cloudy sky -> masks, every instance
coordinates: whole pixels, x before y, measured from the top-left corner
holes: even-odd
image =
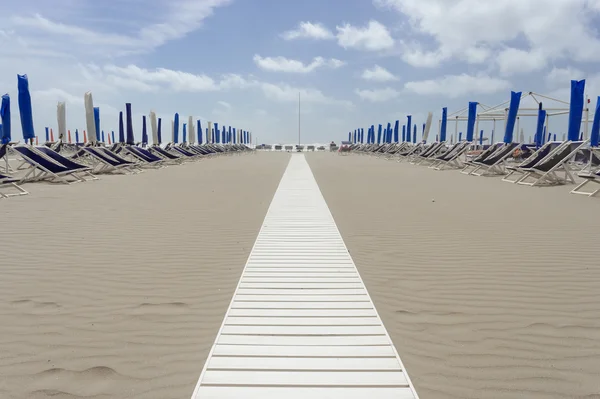
[[[586,92],[592,99],[593,107],[600,92],[600,3],[596,0],[222,0],[23,0],[0,2],[0,91],[9,93],[13,100],[13,137],[20,137],[17,107],[16,74],[28,73],[34,104],[34,115],[38,137],[43,135],[44,126],[56,127],[56,101],[67,101],[68,128],[84,128],[83,95],[91,89],[96,105],[101,107],[101,126],[106,132],[117,128],[118,113],[128,101],[134,105],[136,136],[140,136],[141,116],[153,110],[166,121],[177,111],[186,121],[188,116],[252,131],[259,142],[294,142],[297,136],[297,93],[302,97],[302,133],[304,142],[325,142],[341,139],[350,129],[405,119],[411,113],[416,123],[422,123],[430,110],[437,121],[444,105],[454,112],[472,100],[491,105],[508,100],[510,90],[533,91],[568,100],[570,79],[587,78]]]

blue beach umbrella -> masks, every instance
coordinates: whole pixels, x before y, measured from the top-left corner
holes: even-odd
[[[585,80],[571,80],[571,91],[569,115],[569,119],[567,137],[568,141],[577,141],[579,138],[579,134],[581,125],[582,115],[584,104],[584,98]]]
[[[50,140],[49,132],[49,128],[47,127],[45,127],[45,132],[46,142],[49,142]]]
[[[160,145],[162,142],[162,118],[158,118],[157,132],[158,144]]]
[[[218,123],[215,122],[214,124],[213,137],[213,142],[218,143],[219,143],[219,132]]]
[[[187,134],[186,130],[187,124],[185,123],[183,123],[182,138],[182,143],[185,143],[186,141],[186,134]]]
[[[11,123],[10,102],[10,98],[8,94],[2,96],[0,111],[0,117],[2,125],[2,133],[0,137],[1,144],[8,144],[11,140]]]
[[[105,142],[105,137],[104,132],[102,129],[101,136],[102,142]]]
[[[203,140],[203,136],[202,132],[201,121],[199,120],[197,120],[197,130],[198,140],[198,144],[202,144]]]
[[[224,125],[222,128],[222,143],[225,144],[226,142],[226,129]]]
[[[378,126],[377,141],[378,145],[379,144],[381,143],[382,135],[382,126],[380,123]]]
[[[521,98],[521,92],[511,92],[511,97],[509,109],[507,117],[504,139],[505,144],[512,143],[513,139],[514,129],[519,107]]]
[[[410,143],[411,141],[411,135],[412,121],[412,117],[413,116],[409,115],[407,117],[407,124],[406,137],[406,141]]]
[[[416,143],[417,133],[417,126],[415,123],[413,131],[413,143]]]
[[[100,109],[99,107],[95,107],[93,108],[94,114],[94,121],[96,133],[96,140],[100,142],[101,137],[100,122]],[[104,141],[102,138],[102,142]]]
[[[480,132],[479,143],[479,145],[483,145],[483,135],[484,131],[482,129]]]
[[[389,143],[393,142],[392,141],[392,133],[391,124],[392,123],[388,122],[386,130],[387,134],[386,135],[386,141]]]
[[[124,126],[123,119],[123,113],[124,112],[120,111],[119,116],[119,142],[124,144],[125,140]]]
[[[115,135],[114,131],[111,131],[111,136],[113,145],[115,142]]]
[[[442,118],[440,131],[439,142],[444,142],[446,141],[447,129],[447,107],[443,107],[445,108],[442,108]]]
[[[174,143],[178,143],[179,137],[179,114],[177,113],[175,113],[174,117],[173,136],[173,141]]]
[[[23,75],[17,75],[18,79],[18,100],[22,131],[24,140],[33,140],[35,137],[32,110],[31,97],[29,89],[29,84],[27,74]]]
[[[597,103],[595,111],[593,123],[590,136],[590,147],[598,147],[600,143],[600,95],[597,100]]]
[[[75,132],[75,142],[78,143],[79,143],[79,136],[78,129],[76,129]]]
[[[553,136],[555,142],[557,139],[557,135],[555,134]],[[549,133],[548,136],[548,142],[550,139],[551,133]]]
[[[399,141],[399,120],[397,120],[395,121],[394,130],[394,142],[398,143]]]
[[[462,132],[459,132],[459,141],[462,141]]]
[[[475,123],[477,114],[477,107],[478,103],[476,102],[469,102],[467,128],[466,141],[471,142],[473,142],[474,136]]]
[[[537,125],[536,127],[535,140],[536,148],[540,148],[543,144],[544,136],[544,124],[546,117],[546,110],[540,109],[538,111]]]
[[[130,145],[134,145],[135,141],[133,129],[132,111],[132,107],[131,103],[126,103],[126,143]]]
[[[402,128],[402,142],[406,142],[406,125],[403,125]]]
[[[148,142],[147,128],[146,121],[146,117],[144,114],[142,117],[142,144],[147,144]]]

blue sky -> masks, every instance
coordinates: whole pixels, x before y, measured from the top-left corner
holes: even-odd
[[[406,119],[410,113],[417,124],[422,123],[430,110],[437,121],[444,105],[452,112],[474,101],[492,105],[508,100],[510,90],[533,91],[568,100],[569,79],[587,78],[587,94],[594,100],[600,93],[600,2],[588,0],[501,0],[492,2],[469,0],[130,0],[24,0],[0,3],[0,91],[11,93],[16,111],[16,73],[28,73],[34,102],[34,114],[38,136],[43,136],[43,126],[56,127],[56,101],[67,101],[67,127],[84,129],[83,94],[91,89],[95,104],[101,108],[101,124],[105,132],[117,128],[117,115],[127,101],[133,103],[135,133],[141,137],[141,116],[153,110],[166,121],[177,111],[185,121],[190,114],[198,119],[251,130],[260,142],[294,142],[297,136],[297,98],[300,91],[303,102],[303,142],[326,142],[343,138],[345,132],[360,127]],[[14,112],[13,137],[19,137],[18,112]],[[559,132],[567,128],[562,119],[552,125]],[[523,122],[528,136],[534,123]]]

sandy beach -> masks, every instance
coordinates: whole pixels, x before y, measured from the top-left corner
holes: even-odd
[[[600,248],[598,244],[598,200],[569,194],[570,187],[533,188],[508,184],[496,178],[466,176],[454,171],[437,172],[424,167],[355,155],[345,157],[327,153],[314,153],[306,156],[347,245],[389,333],[422,399],[600,398],[600,309],[598,298],[600,283]]]
[[[102,176],[100,181],[65,186],[38,184],[25,185],[32,195],[2,201],[0,205],[2,253],[0,266],[0,397],[4,399],[142,398],[146,399],[189,398],[214,340],[260,226],[289,158],[289,154],[257,154],[215,158],[130,176]]]

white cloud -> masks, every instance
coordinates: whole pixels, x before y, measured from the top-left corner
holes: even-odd
[[[411,30],[418,35],[426,35],[434,40],[435,49],[426,51],[418,46],[408,46],[403,55],[404,60],[412,65],[434,67],[451,58],[463,60],[472,63],[483,63],[495,54],[502,52],[508,44],[515,46],[515,41],[524,42],[523,46],[531,49],[527,67],[531,70],[552,60],[567,59],[578,61],[600,61],[600,43],[594,23],[594,16],[600,11],[597,1],[548,0],[506,0],[497,2],[474,0],[373,0],[377,6],[392,8],[408,17]],[[510,60],[505,60],[504,72],[514,70]],[[504,54],[503,57],[510,58],[510,54]]]
[[[513,48],[508,48],[498,53],[496,60],[501,74],[507,76],[519,74],[524,74],[539,70],[544,68],[546,64],[546,57],[539,51],[529,51]]]
[[[337,59],[331,59],[327,60],[322,57],[315,57],[310,64],[305,64],[301,61],[280,56],[274,57],[262,57],[257,54],[253,56],[253,60],[258,67],[264,70],[277,72],[298,73],[309,73],[321,67],[327,67],[336,69],[345,65],[345,62]]]
[[[334,34],[320,23],[304,22],[300,22],[296,29],[284,32],[281,36],[286,40],[291,40],[303,38],[315,39],[316,40],[323,40],[334,39]]]
[[[356,27],[349,24],[345,24],[341,26],[336,26],[338,43],[341,47],[348,48],[352,48],[360,50],[374,51],[378,51],[390,49],[394,46],[394,41],[388,29],[382,24],[377,21],[371,20],[366,27]]]
[[[200,27],[205,19],[211,16],[216,8],[228,5],[232,0],[178,0],[169,2],[155,2],[151,4],[153,14],[162,18],[154,23],[146,23],[134,33],[129,35],[112,33],[108,31],[98,31],[71,24],[54,21],[38,13],[31,16],[15,16],[10,19],[11,26],[20,31],[24,40],[29,39],[31,45],[45,43],[49,49],[61,50],[71,54],[75,50],[107,56],[113,54],[118,55],[150,51],[172,40],[179,39]],[[131,15],[132,21],[144,23],[137,15]]]
[[[366,89],[362,90],[360,89],[356,89],[355,92],[361,99],[373,102],[383,102],[391,100],[398,97],[400,94],[400,92],[394,89],[390,88],[385,88],[383,89],[376,89],[372,90]]]
[[[551,87],[566,86],[568,85],[570,81],[574,79],[579,80],[585,78],[585,73],[578,69],[569,66],[564,68],[557,68],[555,67],[547,74],[545,78],[547,85]]]
[[[300,94],[302,103],[330,104],[335,105],[352,106],[351,102],[342,100],[338,100],[323,94],[320,90],[312,88],[302,88],[294,87],[286,83],[276,84],[266,82],[262,82],[258,85],[267,98],[271,100],[289,102],[297,102]]]
[[[364,70],[361,76],[364,79],[370,81],[382,82],[399,80],[399,79],[386,69],[376,64],[373,68]]]
[[[404,86],[407,91],[422,95],[432,95],[452,98],[456,98],[471,94],[488,94],[493,93],[510,88],[510,82],[502,79],[496,78],[484,74],[474,75],[462,74],[460,75],[449,75],[436,79],[407,82]]]

